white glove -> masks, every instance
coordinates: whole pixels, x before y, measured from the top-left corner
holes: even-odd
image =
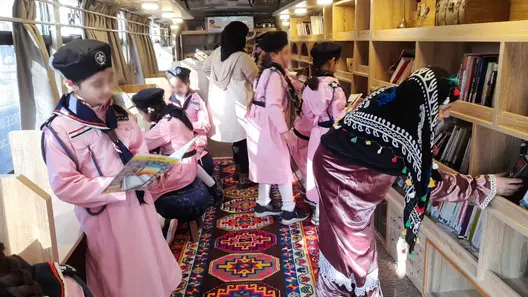
[[[129,176],[128,176],[123,180],[122,185],[122,190],[125,191],[130,191],[135,190],[146,187],[146,186],[152,182],[152,179],[153,175],[147,174],[136,176],[137,175]]]

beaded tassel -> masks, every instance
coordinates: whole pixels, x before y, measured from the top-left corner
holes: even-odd
[[[407,186],[408,184],[408,186],[412,185],[412,180],[411,179],[407,179],[405,182]]]
[[[369,140],[365,141],[366,146],[367,145],[371,145],[371,141],[367,141]]]
[[[428,187],[430,188],[434,188],[435,187],[435,183],[433,179],[431,177],[430,180]]]
[[[357,143],[357,137],[355,137],[351,139],[352,144],[353,143]]]

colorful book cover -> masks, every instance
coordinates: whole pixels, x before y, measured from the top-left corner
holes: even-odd
[[[170,156],[157,155],[153,154],[143,154],[134,156],[124,167],[121,171],[106,188],[103,193],[106,194],[117,192],[127,191],[140,189],[148,185],[151,180],[160,176],[165,173],[174,166],[180,162],[185,154],[198,138],[194,138]],[[130,179],[126,177],[135,177]]]

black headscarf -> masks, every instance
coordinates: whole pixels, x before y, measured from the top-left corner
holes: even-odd
[[[394,176],[406,176],[404,221],[405,227],[403,233],[406,241],[409,245],[409,252],[413,251],[420,225],[425,213],[431,190],[435,185],[435,179],[441,179],[432,161],[436,151],[434,143],[436,126],[439,121],[439,105],[451,103],[458,99],[457,80],[446,71],[439,68],[423,68],[418,70],[398,87],[383,88],[374,92],[348,114],[328,133],[322,137],[322,143],[329,151],[354,164]]]
[[[246,45],[246,38],[249,31],[248,27],[245,23],[238,21],[233,21],[226,26],[222,32],[221,37],[221,62],[225,61],[230,55],[236,52],[243,51]]]

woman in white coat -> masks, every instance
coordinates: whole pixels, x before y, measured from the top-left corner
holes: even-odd
[[[212,126],[208,135],[213,141],[228,143],[232,143],[233,158],[236,165],[239,188],[244,188],[250,184],[248,177],[249,165],[246,140],[245,117],[248,106],[252,98],[252,84],[258,73],[258,68],[252,59],[244,50],[249,29],[243,22],[235,21],[228,24],[222,33],[221,40],[221,46],[215,50],[203,64],[202,69],[209,77],[210,82],[209,86],[208,107],[210,114]]]

